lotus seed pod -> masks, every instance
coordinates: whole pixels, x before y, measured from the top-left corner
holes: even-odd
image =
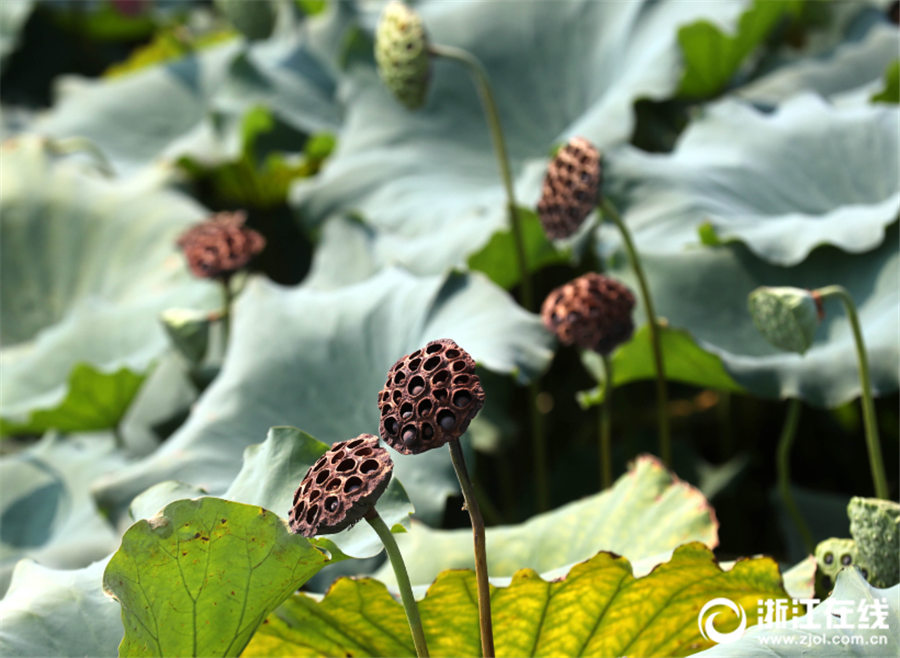
[[[214,215],[206,221],[192,227],[179,237],[177,244],[183,251],[193,274],[198,277],[226,280],[249,262],[251,258],[260,252],[265,247],[265,238],[256,231],[244,227],[247,215],[243,212],[224,212]]]
[[[276,21],[276,6],[274,0],[215,0],[215,5],[232,25],[249,40],[262,40],[267,38],[272,34]]]
[[[484,404],[484,392],[479,379],[475,373],[475,362],[469,354],[450,339],[441,339],[430,342],[424,347],[400,359],[389,370],[385,386],[379,394],[378,401],[381,414],[380,433],[386,443],[402,454],[416,454],[439,447],[460,437]]]
[[[384,10],[376,30],[375,41],[375,57],[380,77],[391,92],[409,109],[417,109],[424,104],[430,76],[430,56],[428,50],[428,40],[424,25],[419,15],[400,2],[389,2]]]
[[[874,586],[881,588],[891,587],[900,581],[900,518],[900,503],[888,500],[853,497],[848,506],[848,514],[850,521],[850,532],[855,541],[860,562],[866,566],[868,573],[867,579]]]
[[[834,581],[838,573],[844,568],[853,565],[859,566],[858,552],[856,543],[853,539],[829,538],[819,543],[816,548],[815,553],[818,569]]]
[[[815,333],[823,315],[821,301],[811,291],[799,288],[785,287],[760,287],[750,293],[748,300],[749,311],[756,327],[769,342],[780,349],[801,354],[805,353],[813,342]]]
[[[545,232],[550,239],[562,239],[574,234],[597,204],[602,178],[602,171],[600,155],[597,149],[587,140],[581,137],[575,137],[560,149],[550,164],[544,179],[541,197],[538,204],[538,213]]]
[[[370,434],[362,434],[353,439],[333,444],[309,469],[293,497],[293,506],[289,514],[291,532],[308,537],[338,532],[360,521],[373,507],[386,488],[392,476],[393,464],[388,451],[379,445],[378,438]]]
[[[632,313],[635,303],[634,295],[626,286],[612,278],[595,273],[588,273],[552,291],[544,301],[541,314],[545,326],[555,334],[564,345],[574,345],[606,355],[631,337],[634,328]]]

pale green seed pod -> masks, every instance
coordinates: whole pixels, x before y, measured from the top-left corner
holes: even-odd
[[[756,327],[769,342],[781,349],[802,354],[806,352],[811,345],[822,316],[820,306],[812,292],[804,289],[788,287],[760,287],[750,293],[748,301],[749,310]]]
[[[859,562],[868,569],[867,579],[874,586],[881,588],[890,587],[900,582],[900,562],[897,557],[900,553],[900,505],[894,501],[870,498],[853,497],[848,506],[848,514],[850,521],[850,531],[856,543]]]
[[[819,571],[826,575],[833,581],[842,569],[853,565],[860,566],[857,546],[855,540],[840,538],[829,538],[819,543],[814,553]]]
[[[419,15],[400,2],[392,1],[385,7],[376,31],[375,40],[375,56],[380,76],[385,84],[402,104],[411,109],[417,109],[424,104],[430,76],[430,58],[428,50],[428,40],[424,25]]]

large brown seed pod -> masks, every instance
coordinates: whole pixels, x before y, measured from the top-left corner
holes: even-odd
[[[591,142],[581,137],[574,137],[560,149],[548,167],[543,184],[541,197],[538,204],[538,214],[545,232],[550,239],[561,239],[573,235],[596,205],[602,179],[601,155]]]
[[[177,244],[183,251],[192,272],[195,276],[203,278],[226,279],[244,266],[265,247],[265,238],[255,230],[244,227],[246,215],[243,211],[218,213],[207,220],[190,228],[179,237]]]
[[[385,490],[392,476],[393,464],[388,451],[379,445],[378,438],[370,434],[362,434],[353,439],[333,444],[309,469],[293,497],[293,506],[289,514],[290,527],[293,532],[307,537],[338,532],[362,519]]]
[[[461,436],[484,403],[484,392],[479,379],[475,373],[475,363],[471,356],[451,339],[442,339],[429,342],[425,347],[399,359],[389,370],[385,386],[379,394],[378,401],[381,414],[380,431],[382,439],[390,446],[402,454],[416,454],[439,447]]]
[[[568,345],[572,344],[607,355],[616,347],[630,338],[634,328],[632,313],[635,303],[634,295],[626,286],[612,278],[595,273],[588,273],[552,291],[545,300],[542,307],[542,319],[546,327],[554,332],[562,343]]]

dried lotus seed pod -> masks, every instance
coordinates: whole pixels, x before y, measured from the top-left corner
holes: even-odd
[[[541,197],[537,207],[541,223],[547,236],[552,239],[561,239],[573,235],[594,208],[598,200],[602,178],[602,171],[600,155],[597,149],[585,138],[575,137],[562,147],[551,162],[544,179]]]
[[[769,342],[780,349],[801,354],[805,353],[813,343],[814,336],[823,315],[821,300],[811,291],[799,288],[787,287],[760,287],[751,292],[748,299],[749,311],[756,327]]]
[[[428,50],[428,40],[424,25],[419,15],[400,2],[390,2],[384,9],[375,33],[375,57],[380,77],[384,83],[403,105],[410,109],[417,109],[424,104],[430,76],[430,56]]]
[[[484,391],[475,371],[475,362],[469,354],[450,339],[441,339],[430,342],[424,347],[398,360],[389,370],[385,386],[379,394],[378,403],[381,414],[380,431],[382,439],[390,446],[402,454],[416,454],[439,447],[461,436],[484,403]]]
[[[545,326],[555,334],[563,344],[576,346],[603,354],[608,354],[631,337],[634,328],[632,313],[635,303],[634,295],[626,286],[612,278],[595,273],[588,273],[552,291],[544,301],[541,314]]]
[[[192,273],[197,277],[226,280],[238,270],[242,268],[265,247],[265,238],[255,230],[244,227],[247,215],[243,212],[221,212],[201,223],[194,225],[180,236],[177,243],[184,253]]]
[[[334,444],[311,466],[294,495],[292,508],[289,514],[291,532],[307,537],[338,532],[360,521],[373,506],[386,488],[392,476],[393,464],[388,451],[379,445],[378,437],[368,434],[362,434],[355,438]]]

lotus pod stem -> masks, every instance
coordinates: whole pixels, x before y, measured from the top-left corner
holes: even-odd
[[[867,449],[876,497],[884,499],[890,498],[879,438],[866,351],[857,311],[852,297],[846,289],[838,285],[832,285],[813,291],[823,300],[836,297],[842,301],[850,323],[857,353],[858,365],[862,394],[862,403]]]

